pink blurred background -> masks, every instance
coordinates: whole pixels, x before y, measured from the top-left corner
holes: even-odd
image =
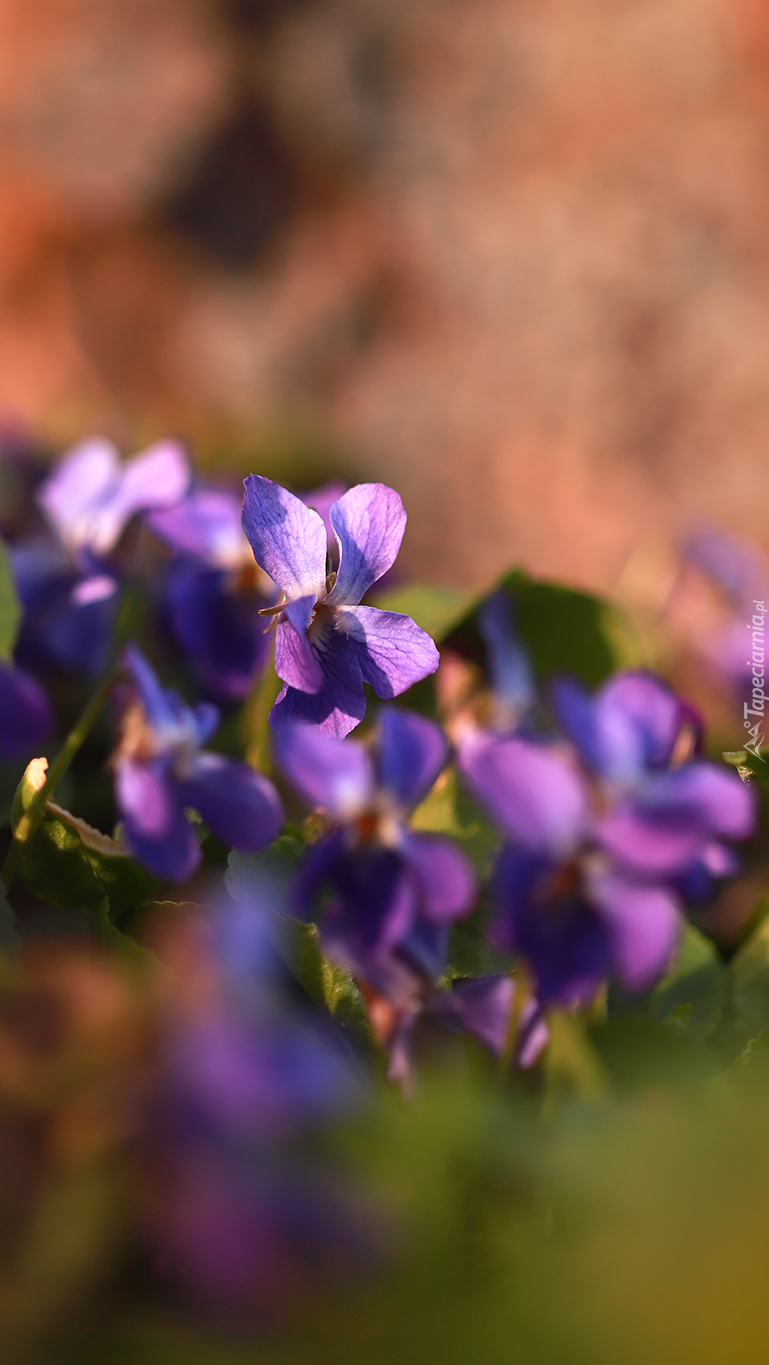
[[[769,505],[769,11],[759,0],[177,0],[0,0],[0,413],[5,432],[27,431],[54,449],[90,431],[104,431],[128,448],[170,431],[191,440],[204,463],[276,473],[299,484],[335,472],[397,484],[411,513],[405,556],[412,572],[428,580],[481,587],[513,562],[595,588],[663,593],[673,537],[703,517],[766,542]]]

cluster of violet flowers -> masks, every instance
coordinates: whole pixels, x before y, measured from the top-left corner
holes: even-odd
[[[756,817],[753,793],[735,772],[704,758],[699,717],[659,677],[638,670],[616,674],[592,696],[571,678],[555,679],[548,699],[556,728],[543,726],[529,663],[497,594],[486,601],[477,620],[486,645],[493,707],[447,734],[436,721],[392,703],[440,666],[437,645],[411,618],[364,601],[396,561],[407,520],[398,492],[379,483],[329,486],[299,497],[260,474],[245,479],[245,497],[197,481],[183,449],[173,441],[159,443],[122,464],[111,443],[94,439],[75,448],[35,489],[38,524],[10,547],[23,613],[15,664],[0,667],[0,751],[9,758],[35,750],[49,737],[55,721],[44,683],[62,672],[93,678],[113,668],[120,734],[109,760],[122,835],[132,855],[160,880],[188,882],[201,864],[200,820],[225,847],[256,854],[281,836],[289,788],[315,816],[282,910],[319,923],[323,951],[351,975],[365,1000],[372,1036],[388,1051],[391,1076],[410,1084],[414,1033],[423,1020],[474,1035],[493,1052],[532,1066],[548,1042],[547,1011],[587,1006],[609,979],[631,992],[645,992],[664,976],[674,956],[686,908],[738,868],[731,844],[751,836]],[[516,970],[458,979],[452,967],[452,929],[479,911],[479,877],[459,845],[446,835],[415,832],[409,818],[451,762],[504,841],[491,877],[494,909],[484,933]],[[272,659],[281,687],[270,713],[274,758],[286,788],[242,761],[210,749],[222,711],[253,694]],[[140,640],[120,637],[120,620],[136,579],[131,557],[147,556],[159,618],[187,666],[189,701],[163,685]],[[367,714],[366,685],[384,702],[365,740],[348,738]]]

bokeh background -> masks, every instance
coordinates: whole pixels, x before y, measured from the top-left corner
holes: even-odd
[[[769,15],[761,0],[3,0],[0,4],[0,411],[5,441],[31,437],[53,450],[96,429],[130,447],[169,432],[191,441],[204,465],[275,473],[300,485],[334,472],[397,484],[411,513],[405,561],[420,579],[482,587],[513,562],[605,591],[657,560],[685,523],[707,519],[763,542],[769,511]]]

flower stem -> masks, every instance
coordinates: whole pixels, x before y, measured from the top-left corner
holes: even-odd
[[[112,666],[86,705],[80,716],[66,738],[58,755],[48,770],[44,783],[35,794],[26,810],[21,814],[13,833],[13,839],[0,872],[0,879],[8,890],[18,873],[26,846],[34,836],[43,821],[47,801],[51,798],[57,784],[66,772],[91,730],[105,701],[121,670]]]

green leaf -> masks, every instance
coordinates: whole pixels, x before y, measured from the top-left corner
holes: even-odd
[[[375,603],[377,608],[403,614],[409,616],[438,642],[444,639],[468,614],[478,601],[478,593],[460,589],[425,585],[412,585],[384,593],[376,598]]]
[[[13,654],[21,618],[21,607],[16,588],[9,554],[4,541],[0,537],[0,659],[10,660]]]
[[[666,1085],[679,1088],[683,1084],[696,1083],[714,1074],[718,1064],[711,1051],[676,1019],[661,1020],[645,1017],[611,1019],[591,1032],[592,1042],[615,1090],[623,1096]]]
[[[596,596],[547,581],[533,579],[521,571],[515,571],[503,578],[501,586],[511,595],[515,608],[517,630],[531,657],[537,678],[541,681],[561,672],[572,673],[588,687],[596,687],[615,670],[616,658],[611,642],[610,610],[607,604]]]
[[[608,993],[608,1012],[610,1020],[645,1017],[661,1022],[673,1020],[693,1038],[705,1039],[716,1026],[722,1006],[724,969],[714,944],[693,926],[687,924],[678,953],[668,973],[653,990],[642,995],[629,995],[613,984]]]
[[[764,920],[724,970],[721,1013],[718,1024],[712,1035],[712,1042],[722,1056],[734,1059],[769,1027],[769,921]]]
[[[49,800],[42,824],[24,851],[18,875],[27,887],[48,904],[64,909],[81,909],[91,914],[102,932],[105,927],[106,904],[113,919],[145,901],[157,885],[156,880],[133,860],[125,844],[95,829],[54,802]],[[45,778],[46,760],[32,760],[17,790],[12,813],[12,824],[16,828],[22,814],[30,805]]]

